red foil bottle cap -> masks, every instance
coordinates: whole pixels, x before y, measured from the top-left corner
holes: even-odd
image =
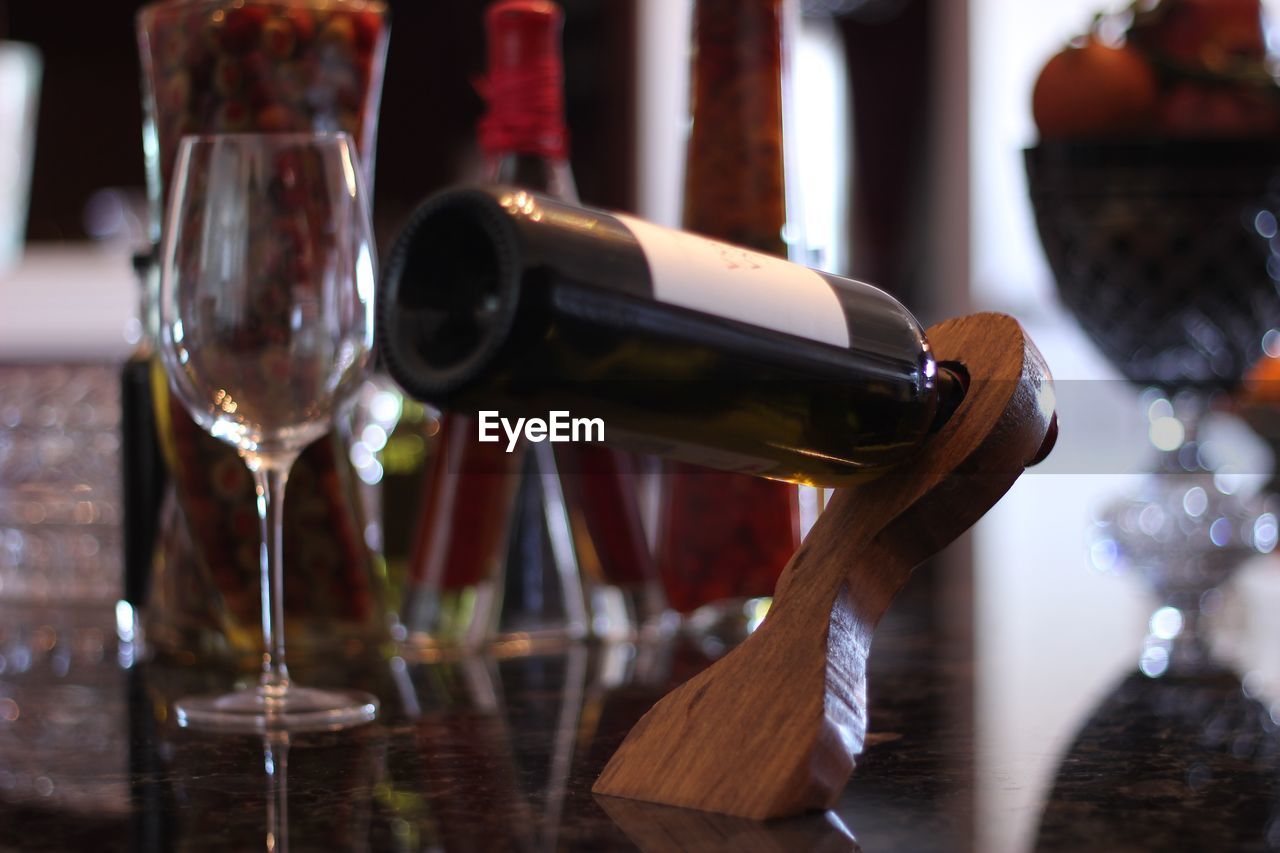
[[[568,135],[564,124],[563,69],[560,48],[563,13],[559,5],[549,0],[502,0],[490,6],[486,14],[488,41],[488,76],[476,85],[487,102],[487,110],[479,124],[479,140],[482,150],[491,155],[514,152],[564,160],[568,152]]]

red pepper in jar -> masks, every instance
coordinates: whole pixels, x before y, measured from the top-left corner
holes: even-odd
[[[696,0],[694,10],[694,55],[691,75],[693,124],[687,150],[684,227],[695,232],[785,257],[787,248],[783,235],[787,220],[783,143],[783,36],[784,0]],[[681,462],[667,466],[659,552],[664,587],[672,607],[685,612],[722,599],[771,595],[778,576],[799,543],[797,487],[741,475],[714,472]]]

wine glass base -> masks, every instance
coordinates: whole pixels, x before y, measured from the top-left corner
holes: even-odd
[[[379,707],[377,699],[363,692],[331,690],[290,686],[284,690],[268,692],[261,685],[227,694],[189,697],[175,703],[176,720],[181,727],[207,731],[262,733],[283,732],[333,731],[365,724],[376,718]]]

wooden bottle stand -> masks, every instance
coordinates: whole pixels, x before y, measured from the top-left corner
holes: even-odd
[[[873,630],[914,567],[958,537],[1000,499],[1027,466],[1046,456],[1056,436],[1052,381],[1042,357],[1016,321],[1002,314],[977,314],[941,323],[928,331],[938,362],[959,364],[970,380],[966,396],[946,424],[927,440],[911,461],[862,486],[840,490],[781,575],[769,614],[757,631],[728,655],[663,698],[633,728],[594,785],[595,793],[760,819],[783,817],[832,806],[847,783],[866,733],[866,666]]]

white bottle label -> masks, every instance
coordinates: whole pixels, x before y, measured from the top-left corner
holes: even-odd
[[[850,342],[845,314],[831,285],[816,272],[774,257],[670,229],[624,215],[613,214],[636,238],[649,263],[654,298],[662,302],[847,349]]]

